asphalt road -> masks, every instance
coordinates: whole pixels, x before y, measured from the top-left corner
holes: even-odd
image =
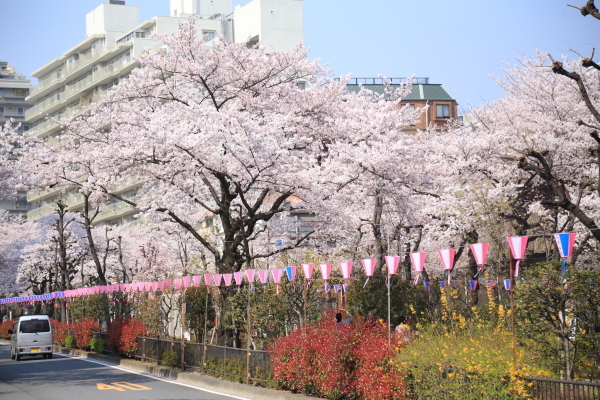
[[[141,399],[178,400],[190,399],[219,400],[244,399],[243,398],[216,393],[146,375],[126,371],[122,369],[80,359],[54,354],[53,359],[44,359],[40,356],[22,358],[21,361],[10,360],[10,345],[0,345],[0,399],[5,400],[116,400],[125,399],[130,400]]]

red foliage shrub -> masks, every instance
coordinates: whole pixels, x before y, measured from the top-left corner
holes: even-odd
[[[122,316],[118,316],[113,322],[109,324],[108,329],[107,348],[114,352],[119,352],[119,342],[122,335],[122,331],[123,327],[124,319]]]
[[[353,349],[354,356],[358,361],[354,376],[356,391],[361,399],[401,399],[406,397],[406,385],[404,379],[405,374],[393,363],[394,353],[393,347],[398,348],[405,345],[403,338],[392,338],[391,348],[388,344],[387,332],[384,324],[372,322],[368,322],[361,327],[364,331],[357,335],[361,338]]]
[[[64,345],[66,338],[68,334],[69,325],[54,319],[51,319],[52,331],[53,329],[54,343]]]
[[[276,340],[271,350],[274,377],[285,389],[331,399],[351,398],[356,399],[405,399],[406,393],[402,378],[403,374],[390,362],[394,351],[387,345],[387,333],[383,324],[369,320],[359,321],[349,324],[335,324],[333,314],[326,315],[317,325],[302,327],[288,336]],[[402,344],[394,341],[393,346],[399,346]]]
[[[0,338],[8,339],[12,338],[10,334],[8,334],[8,330],[13,328],[14,323],[14,319],[9,319],[4,322],[0,323]]]
[[[85,317],[78,321],[72,324],[73,334],[76,344],[79,348],[84,349],[89,349],[90,340],[93,338],[93,333],[98,332],[99,330],[99,325],[97,321],[90,317]]]
[[[142,321],[134,318],[128,319],[123,319],[122,317],[118,317],[111,325],[109,331],[108,342],[109,348],[122,354],[128,357],[132,357],[136,352],[138,343],[137,338],[146,334],[147,330]]]

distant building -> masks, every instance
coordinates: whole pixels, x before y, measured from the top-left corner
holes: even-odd
[[[16,73],[15,68],[4,61],[0,61],[0,125],[4,126],[7,121],[12,119],[16,124],[20,123],[19,132],[23,133],[30,129],[30,125],[24,121],[26,112],[32,105],[31,102],[25,100],[32,86],[29,81],[21,73]],[[24,214],[31,209],[31,205],[25,200],[25,193],[22,193],[20,198],[16,201],[0,200],[0,209],[8,210],[12,214]]]
[[[444,130],[449,119],[458,119],[457,102],[441,84],[433,84],[429,83],[429,78],[414,78],[412,82],[412,89],[410,94],[401,101],[402,106],[406,104],[411,108],[423,108],[429,106],[428,110],[423,112],[421,117],[416,125],[408,127],[403,131],[407,132],[417,132],[417,130],[424,130],[431,124],[437,129]],[[366,89],[382,94],[384,94],[385,86],[382,78],[354,78],[349,81],[347,86],[350,91],[358,91],[361,85]],[[407,82],[407,78],[388,78],[392,87],[398,87],[399,85]]]
[[[139,18],[139,7],[127,6],[123,0],[108,0],[86,15],[86,39],[34,71],[31,75],[38,78],[38,83],[31,90],[27,101],[35,103],[25,114],[25,118],[34,130],[34,136],[44,138],[54,145],[62,145],[57,137],[61,125],[46,118],[50,116],[59,121],[77,115],[85,107],[101,99],[110,87],[129,75],[131,71],[139,65],[133,60],[145,50],[164,47],[163,43],[150,37],[152,33],[165,34],[178,32],[178,24],[195,15],[198,34],[204,36],[207,47],[215,37],[222,36],[234,42],[242,43],[249,39],[261,42],[269,53],[270,49],[286,51],[291,49],[303,40],[303,9],[301,0],[254,0],[247,4],[232,9],[232,0],[170,0],[170,15],[155,17],[140,23]],[[95,223],[121,224],[132,221],[137,211],[126,203],[114,200],[111,204],[103,206]],[[59,190],[30,190],[27,199],[36,204],[36,208],[28,213],[28,219],[36,219],[54,211],[54,203],[59,197]],[[70,211],[76,211],[83,206],[83,198],[73,186],[66,199]],[[130,186],[121,188],[119,194],[125,197],[133,197],[140,184],[133,182]]]

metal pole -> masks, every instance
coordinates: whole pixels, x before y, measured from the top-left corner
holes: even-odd
[[[182,289],[182,299],[181,322],[181,369],[183,373],[185,370],[185,326],[186,308],[185,289]]]
[[[514,292],[514,281],[513,266],[513,262],[511,258],[509,267],[510,271],[510,280],[512,286],[510,292],[511,316],[512,343],[513,361],[513,373],[517,374],[516,373],[516,363],[517,365],[516,356],[516,344],[515,321],[515,315]]]
[[[247,343],[246,366],[246,384],[250,384],[250,355],[251,355],[250,351],[251,329],[251,318],[250,305],[251,295],[250,286],[248,286],[248,290],[247,313]]]
[[[208,299],[209,291],[208,286],[206,286],[206,290],[205,309],[205,320],[203,338],[203,368],[207,367],[206,366],[206,352],[207,348],[206,344],[207,332],[207,325],[208,311],[207,313],[208,307]]]
[[[388,273],[387,292],[387,298],[388,318],[387,322],[388,340],[388,346],[392,345],[391,344],[391,324],[390,326],[391,320],[391,313],[390,308],[391,308],[390,304],[391,302],[390,297],[391,299],[390,291],[391,283],[390,278],[391,280],[391,277]]]

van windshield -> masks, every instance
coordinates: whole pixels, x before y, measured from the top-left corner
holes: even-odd
[[[25,320],[20,322],[20,333],[33,333],[50,332],[50,325],[48,320]]]

